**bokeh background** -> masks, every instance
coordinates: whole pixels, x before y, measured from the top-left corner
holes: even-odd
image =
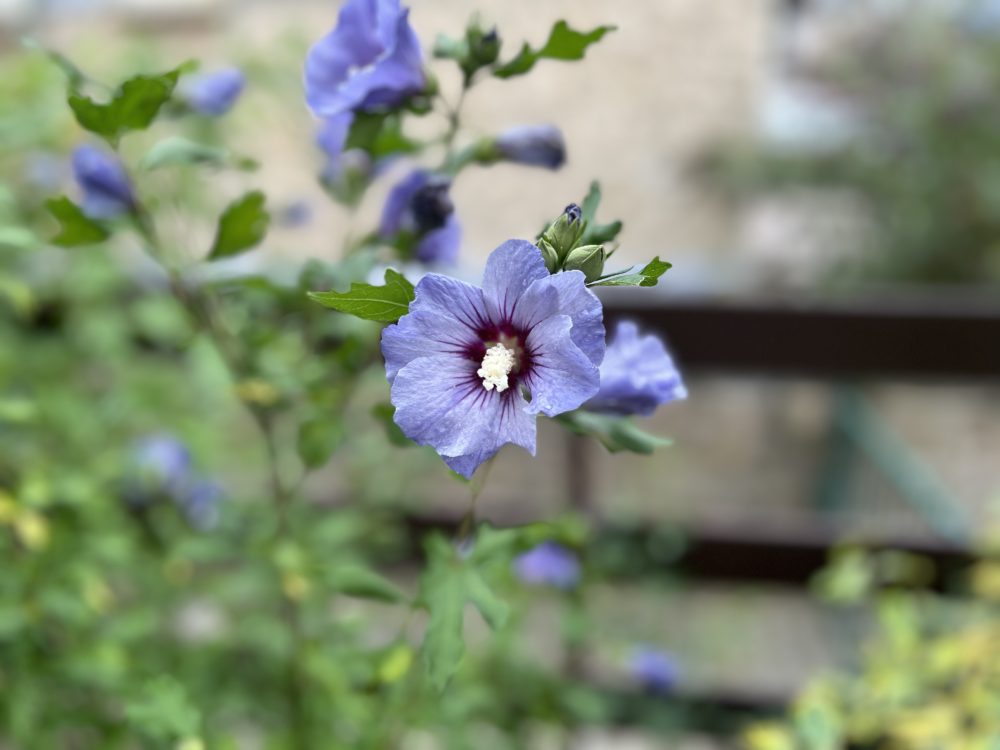
[[[462,273],[474,279],[489,252],[507,237],[529,237],[597,178],[604,189],[601,216],[625,221],[617,258],[635,264],[657,255],[675,264],[657,288],[642,291],[639,317],[671,342],[670,320],[692,305],[738,317],[741,304],[793,317],[802,310],[851,309],[874,315],[901,309],[957,321],[969,316],[996,322],[1000,253],[1000,4],[924,0],[660,0],[653,2],[416,0],[411,19],[428,50],[436,31],[459,36],[473,10],[507,39],[540,41],[553,21],[566,17],[577,29],[612,23],[619,27],[575,65],[543,64],[528,78],[477,85],[467,101],[463,124],[472,134],[549,121],[564,129],[569,161],[559,172],[498,166],[462,173],[452,191],[463,226]],[[931,341],[940,365],[847,371],[728,363],[725,325],[714,327],[688,369],[683,346],[676,352],[691,395],[659,411],[648,427],[675,440],[652,458],[608,454],[548,426],[535,462],[513,450],[502,454],[480,501],[480,516],[501,523],[525,522],[575,509],[610,530],[594,553],[611,577],[587,587],[590,632],[582,669],[590,680],[616,688],[630,683],[621,655],[634,643],[649,643],[670,653],[679,665],[676,691],[695,718],[665,739],[645,726],[606,727],[579,734],[573,747],[736,747],[735,725],[780,712],[822,674],[863,668],[865,643],[878,636],[882,588],[931,586],[969,596],[968,573],[987,543],[1000,493],[1000,415],[992,337],[964,342],[962,357],[981,349],[983,365],[948,372],[946,342]],[[163,69],[187,57],[246,70],[249,86],[226,126],[232,147],[257,156],[271,206],[305,218],[277,224],[247,264],[279,274],[311,257],[335,259],[344,238],[375,222],[392,177],[377,183],[355,216],[330,201],[316,181],[320,158],[300,84],[303,51],[334,22],[336,2],[203,0],[0,0],[0,169],[8,204],[72,189],[66,155],[80,138],[62,101],[59,71],[20,44],[25,36],[68,55],[89,72],[112,81],[135,69]],[[426,520],[455,520],[466,496],[424,453],[394,451],[373,433],[311,479],[307,492],[316,503],[348,502],[357,491]],[[233,404],[223,399],[192,419],[226,426],[227,441],[201,434],[199,450],[235,490],[249,482]],[[541,596],[533,601],[523,649],[550,654],[555,615]],[[759,750],[821,745],[785,745],[778,728],[756,735]],[[776,350],[789,328],[761,329],[763,350]],[[212,228],[190,227],[191,245],[205,244]],[[441,89],[454,91],[458,78],[441,66]],[[851,352],[859,342],[833,339],[829,350]],[[836,565],[817,572],[831,553]],[[997,654],[981,643],[982,659]]]

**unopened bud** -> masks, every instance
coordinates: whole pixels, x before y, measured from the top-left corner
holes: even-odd
[[[537,242],[547,269],[551,273],[555,273],[559,267],[559,258],[557,253],[548,241],[543,238]]]
[[[564,260],[576,245],[583,233],[585,226],[582,220],[582,212],[579,206],[571,203],[558,218],[543,232],[542,239],[546,240],[556,252],[560,261]]]
[[[563,265],[564,270],[578,270],[584,273],[586,281],[590,282],[600,277],[603,272],[606,255],[602,245],[588,245],[576,248],[569,253]]]

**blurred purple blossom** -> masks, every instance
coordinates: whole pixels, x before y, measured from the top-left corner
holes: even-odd
[[[620,415],[651,415],[658,406],[674,400],[686,398],[687,392],[680,375],[662,341],[654,335],[640,335],[636,323],[621,320],[607,348],[606,355],[600,367],[601,382],[599,391],[584,407],[589,410]]]
[[[640,645],[633,648],[629,661],[629,670],[632,676],[647,690],[654,693],[663,694],[670,692],[676,685],[679,675],[679,666],[675,658],[670,654],[664,651],[648,645]]]
[[[92,219],[111,219],[130,212],[135,208],[135,199],[131,183],[123,166],[117,157],[95,146],[85,144],[78,147],[73,153],[72,164],[75,179],[83,192],[83,212]]]
[[[207,116],[221,116],[232,108],[244,89],[246,80],[242,71],[236,68],[227,68],[185,78],[180,90],[180,96],[194,111]]]
[[[557,127],[550,125],[517,126],[502,133],[494,140],[498,155],[502,160],[525,165],[536,166],[554,170],[562,166],[566,158],[566,149],[562,133]]]
[[[419,169],[412,172],[393,187],[388,196],[381,217],[379,233],[383,240],[391,243],[402,231],[412,235],[415,241],[413,252],[414,259],[427,264],[452,264],[457,261],[461,242],[461,229],[449,193],[451,182],[446,176]]]
[[[408,19],[408,10],[401,8],[399,0],[348,0],[341,8],[335,28],[311,48],[306,59],[305,74],[306,99],[313,112],[321,118],[333,117],[349,111],[368,111],[395,106],[424,89],[426,81],[420,45]]]
[[[573,588],[578,584],[581,573],[579,560],[571,550],[553,541],[546,541],[517,557],[513,564],[515,573],[521,581],[531,584],[547,585],[566,590]]]

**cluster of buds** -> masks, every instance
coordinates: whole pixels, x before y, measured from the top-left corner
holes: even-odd
[[[583,219],[581,207],[571,203],[564,211],[542,234],[536,242],[541,252],[548,270],[553,273],[563,270],[580,270],[588,283],[597,279],[603,274],[605,262],[611,254],[600,244],[580,244],[585,235],[587,224]]]

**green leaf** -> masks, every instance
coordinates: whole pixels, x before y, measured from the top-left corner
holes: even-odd
[[[51,214],[59,221],[61,227],[60,232],[51,240],[55,244],[66,247],[99,243],[111,235],[104,226],[86,216],[80,207],[64,196],[46,202],[46,206]]]
[[[421,601],[430,612],[422,650],[429,680],[436,689],[443,690],[459,667],[465,651],[463,636],[464,611],[466,603],[472,603],[492,630],[505,626],[509,613],[509,608],[488,585],[476,553],[477,538],[471,556],[460,556],[453,545],[441,536],[436,536],[427,541],[428,567],[421,581]],[[502,535],[506,541],[509,535]]]
[[[169,166],[204,165],[219,167],[233,166],[239,169],[250,171],[257,168],[257,164],[254,160],[243,157],[236,157],[226,149],[195,142],[181,136],[172,136],[155,144],[140,160],[139,166],[146,171],[150,171]]]
[[[403,602],[408,598],[399,587],[378,573],[368,568],[358,565],[351,565],[338,568],[331,573],[331,584],[336,590],[348,595],[360,598],[371,599],[393,603]]]
[[[478,571],[474,569],[467,569],[465,577],[465,594],[467,598],[478,610],[491,629],[495,631],[501,628],[506,624],[509,613],[509,606],[495,594]]]
[[[432,555],[431,561],[422,581],[421,596],[430,613],[422,647],[424,662],[431,685],[442,692],[460,665],[465,651],[463,633],[465,594],[464,578],[455,560],[442,559],[441,555]],[[439,544],[447,544],[443,539],[439,539]]]
[[[409,305],[415,296],[413,285],[402,275],[391,269],[386,269],[384,278],[385,286],[375,286],[365,283],[352,283],[349,291],[341,293],[336,291],[308,293],[309,298],[327,307],[367,320],[389,323],[396,321],[408,312]]]
[[[191,702],[181,684],[172,677],[164,675],[146,684],[125,706],[125,716],[130,726],[144,737],[164,743],[196,736],[200,730],[201,718],[200,712]]]
[[[122,83],[107,103],[98,103],[72,86],[67,101],[81,127],[104,138],[113,145],[117,144],[122,135],[129,131],[144,130],[155,120],[163,105],[170,100],[183,68],[179,68],[163,74],[136,76]]]
[[[587,194],[580,205],[581,211],[581,220],[588,223],[595,219],[596,213],[602,199],[602,193],[600,183],[596,181],[591,181]]]
[[[342,438],[341,426],[334,419],[315,418],[302,423],[299,428],[297,443],[298,455],[305,466],[309,469],[315,469],[326,463]]]
[[[669,262],[661,261],[658,256],[636,273],[628,272],[617,274],[592,282],[587,286],[637,286],[648,287],[655,286],[658,282],[659,277],[673,266]]]
[[[505,79],[526,73],[532,69],[539,59],[576,60],[583,58],[588,47],[602,39],[605,34],[615,29],[615,26],[600,26],[588,32],[578,32],[569,27],[565,21],[561,20],[554,24],[545,45],[538,50],[534,50],[525,42],[517,56],[510,61],[494,70],[494,76]]]
[[[267,231],[270,219],[269,215],[265,209],[265,195],[258,190],[247,193],[229,205],[219,219],[216,235],[209,258],[214,259],[228,257],[253,248],[261,242]]]
[[[671,440],[652,435],[639,428],[631,418],[590,412],[579,410],[556,417],[565,425],[576,434],[597,438],[611,453],[624,451],[647,455],[652,453],[657,448],[672,445]]]
[[[621,221],[615,221],[605,224],[596,224],[596,214],[602,198],[600,184],[594,180],[590,185],[588,193],[581,204],[582,219],[585,223],[586,227],[577,244],[582,245],[602,245],[613,241],[621,231],[623,225]]]
[[[414,446],[416,444],[408,439],[399,427],[394,421],[395,408],[391,403],[383,402],[373,406],[371,412],[372,416],[383,424],[387,436],[391,444],[402,447]]]
[[[420,150],[420,144],[406,137],[402,131],[402,118],[396,113],[367,113],[357,112],[354,117],[343,149],[360,149],[370,154],[373,159],[379,159],[390,155],[413,153]]]

